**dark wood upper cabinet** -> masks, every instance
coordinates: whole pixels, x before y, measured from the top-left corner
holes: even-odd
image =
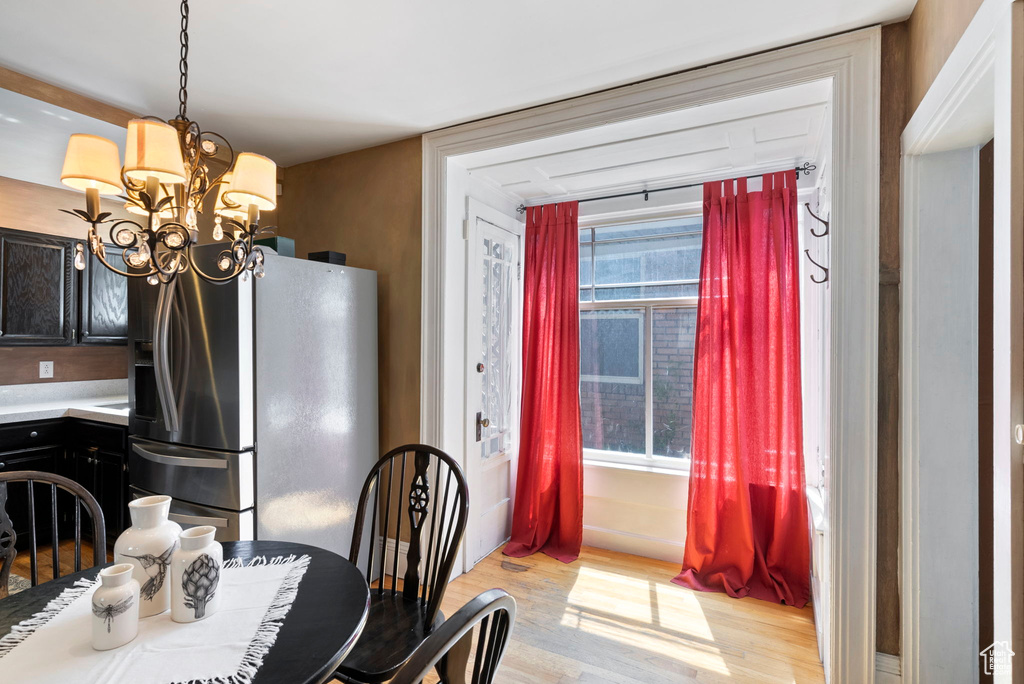
[[[70,345],[75,343],[75,316],[76,280],[73,265],[75,240],[0,228],[0,345]]]
[[[98,258],[87,251],[86,269],[81,274],[81,296],[78,341],[82,344],[98,344],[121,345],[127,344],[127,277],[118,274],[105,267]],[[106,245],[106,257],[109,263],[119,269],[127,270],[122,255],[122,248],[111,245]]]

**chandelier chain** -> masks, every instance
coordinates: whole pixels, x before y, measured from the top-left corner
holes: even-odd
[[[188,0],[182,0],[181,4],[180,59],[179,66],[180,70],[179,105],[179,118],[187,121],[187,109],[188,51],[189,47],[188,30],[189,9]]]

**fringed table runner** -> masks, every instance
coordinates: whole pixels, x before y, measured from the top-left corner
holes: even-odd
[[[11,633],[0,638],[0,680],[41,684],[77,682],[171,684],[246,684],[252,681],[272,645],[295,597],[311,557],[294,555],[273,558],[257,557],[244,566],[239,558],[226,561],[221,581],[221,597],[218,612],[204,620],[182,624],[171,621],[170,611],[140,620],[137,639],[122,647],[108,651],[96,651],[91,648],[91,598],[97,584],[95,580],[80,580],[49,603],[43,611],[13,627]]]

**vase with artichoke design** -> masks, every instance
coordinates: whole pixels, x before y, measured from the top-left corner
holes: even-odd
[[[182,579],[182,588],[185,605],[194,610],[195,620],[205,617],[206,607],[216,594],[220,573],[220,568],[218,564],[210,555],[203,553],[185,569]]]
[[[219,602],[219,588],[223,565],[223,551],[221,545],[214,540],[215,528],[207,525],[184,530],[179,537],[180,547],[172,556],[170,565],[171,603],[171,618],[177,622],[192,622],[206,618],[215,613]]]

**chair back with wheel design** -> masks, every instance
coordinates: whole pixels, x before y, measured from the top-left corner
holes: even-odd
[[[378,461],[366,479],[360,497],[349,560],[365,571],[366,581],[372,585],[371,594],[401,594],[407,599],[422,603],[425,624],[431,625],[440,607],[467,524],[469,501],[468,486],[459,464],[443,451],[426,445],[410,444],[391,450]],[[362,540],[367,514],[370,518],[368,540]],[[408,547],[403,555],[403,530],[408,532]]]
[[[48,542],[51,548],[52,579],[60,578],[59,528],[71,528],[69,534],[74,540],[74,572],[82,570],[81,554],[82,532],[81,510],[83,505],[91,518],[93,566],[106,563],[106,538],[103,512],[95,498],[81,485],[61,475],[37,471],[13,471],[0,473],[0,599],[7,597],[11,569],[17,555],[18,530],[27,535],[31,586],[38,585],[38,550],[40,535],[36,511],[42,512],[42,517],[50,519]],[[73,506],[66,521],[58,516],[58,499],[58,492],[69,495]],[[22,502],[15,511],[11,501],[11,491],[20,489],[22,482],[25,486]]]
[[[477,596],[450,617],[427,638],[393,679],[391,684],[415,684],[421,681],[444,659],[445,681],[451,684],[491,684],[506,650],[515,620],[516,604],[512,596],[499,589],[492,589]],[[476,644],[473,649],[474,629],[478,626]]]

